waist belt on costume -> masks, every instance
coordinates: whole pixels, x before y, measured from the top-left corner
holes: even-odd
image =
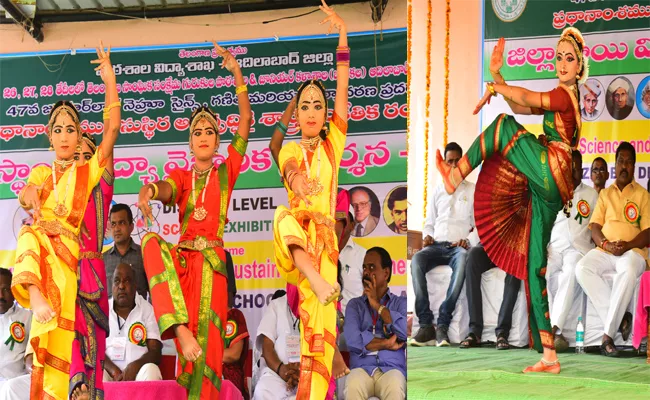
[[[35,225],[43,229],[48,236],[64,236],[78,243],[79,239],[77,235],[73,233],[70,229],[66,228],[60,221],[56,220],[50,221],[38,220]]]
[[[84,259],[103,259],[103,254],[98,252],[88,252],[84,251],[79,253],[79,260]]]
[[[220,239],[212,240],[208,240],[205,238],[200,236],[192,240],[186,240],[179,243],[178,247],[187,249],[192,250],[201,251],[207,248],[223,247],[223,241]]]

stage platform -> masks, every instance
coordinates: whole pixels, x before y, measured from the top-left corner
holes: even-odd
[[[522,369],[538,361],[542,354],[526,349],[514,349],[497,351],[493,346],[460,350],[457,346],[439,348],[435,347],[408,347],[408,372],[407,391],[409,400],[432,399],[566,399],[594,399],[599,398],[620,400],[650,399],[650,364],[646,364],[646,356],[640,356],[632,349],[621,352],[621,358],[607,358],[596,353],[576,354],[572,352],[559,354],[562,370],[561,375],[541,374],[522,374]]]

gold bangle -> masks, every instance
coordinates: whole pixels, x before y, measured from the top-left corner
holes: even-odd
[[[492,96],[497,97],[497,94],[494,88],[494,84],[492,82],[488,82],[490,83],[487,83],[487,87]]]
[[[121,102],[119,101],[118,101],[111,104],[107,107],[104,108],[104,113],[108,113],[114,108],[121,106]]]
[[[236,87],[236,95],[238,95],[244,92],[248,92],[247,85],[243,84],[245,85],[243,85]]]
[[[158,198],[159,190],[156,184],[152,183],[148,184],[151,186],[153,191],[152,200],[156,200]]]

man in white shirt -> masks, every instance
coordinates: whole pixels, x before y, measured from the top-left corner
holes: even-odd
[[[255,341],[255,348],[263,354],[260,363],[260,376],[253,389],[253,400],[274,400],[295,399],[300,371],[300,332],[299,321],[290,308],[287,294],[272,300],[265,310],[257,331],[257,337]]]
[[[453,195],[448,195],[442,183],[434,188],[429,198],[425,225],[423,231],[423,249],[413,256],[411,265],[413,284],[416,299],[415,310],[421,327],[413,338],[412,345],[419,346],[428,346],[436,344],[436,336],[438,346],[449,346],[449,340],[447,332],[456,304],[464,283],[467,251],[471,245],[468,238],[474,229],[473,207],[475,184],[463,181]],[[433,324],[433,313],[430,307],[426,275],[433,268],[442,265],[449,265],[453,272],[445,301],[440,305],[437,333]],[[445,147],[445,163],[455,166],[462,156],[462,148],[456,143],[452,142]]]
[[[32,313],[28,310],[24,309],[17,304],[11,290],[12,273],[8,269],[0,268],[0,388],[8,380],[27,373],[24,362],[25,351],[28,344],[28,339],[27,334],[30,330]]]
[[[162,356],[162,344],[152,305],[136,292],[136,279],[134,269],[128,264],[123,263],[118,265],[114,273],[112,289],[112,297],[109,301],[109,325],[110,333],[106,341],[106,357],[104,367],[104,381],[148,381],[163,380],[158,365]]]
[[[354,208],[355,225],[352,234],[357,237],[363,237],[368,235],[374,231],[378,223],[379,219],[378,217],[371,214],[373,202],[366,188],[362,187],[357,187],[352,189],[350,194],[352,207]]]
[[[598,193],[592,188],[582,183],[582,154],[574,149],[572,153],[573,167],[573,178],[574,194],[569,218],[565,215],[563,210],[559,212],[551,232],[551,238],[547,248],[548,253],[547,278],[556,273],[560,274],[558,280],[559,284],[550,313],[551,324],[553,328],[554,339],[556,351],[563,352],[568,348],[568,343],[561,332],[567,323],[566,319],[573,304],[579,301],[581,293],[576,280],[575,271],[576,266],[586,253],[595,247],[592,241],[589,226],[590,219],[598,199]],[[578,321],[567,321],[573,325]]]
[[[12,378],[0,385],[0,400],[30,400],[31,374],[33,363],[33,349],[29,343],[28,343],[26,348],[24,362],[26,373],[22,375]]]

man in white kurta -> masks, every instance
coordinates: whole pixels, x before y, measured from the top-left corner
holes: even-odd
[[[300,362],[300,341],[299,320],[293,314],[288,303],[288,296],[284,295],[271,301],[264,311],[263,317],[258,328],[255,343],[256,350],[264,355],[263,348],[265,338],[274,343],[273,349],[276,355],[267,355],[269,360],[261,359],[259,377],[253,389],[253,400],[275,400],[294,399],[296,395],[297,385],[292,389],[288,388],[288,383],[271,368],[278,364],[275,358],[279,358],[281,373],[285,370],[285,366]]]
[[[28,344],[25,352],[24,365],[27,373],[8,380],[0,387],[0,400],[30,400],[31,374],[33,363],[33,349],[29,343]]]
[[[453,195],[449,195],[441,184],[432,189],[427,202],[426,220],[423,230],[423,248],[414,255],[411,262],[412,281],[415,294],[415,311],[419,321],[420,328],[413,338],[411,344],[417,346],[449,346],[448,330],[459,297],[465,281],[465,273],[467,250],[478,243],[470,243],[470,234],[474,229],[473,208],[475,185],[463,180]],[[439,309],[437,332],[434,326],[434,316],[430,306],[426,274],[434,268],[442,265],[448,265],[452,270],[451,281],[448,288],[444,288],[446,297]],[[452,142],[445,147],[445,163],[455,167],[462,156],[462,150],[458,144]]]
[[[575,149],[572,154],[574,195],[569,217],[565,216],[564,211],[559,211],[551,233],[551,239],[548,245],[547,281],[551,275],[559,274],[557,291],[552,297],[550,313],[551,324],[555,335],[555,346],[557,351],[562,352],[568,348],[568,342],[561,332],[569,323],[573,327],[578,321],[566,321],[567,317],[573,304],[579,301],[582,293],[576,281],[575,270],[576,266],[585,254],[595,247],[592,241],[589,226],[590,219],[598,199],[598,194],[596,190],[582,183],[582,154]]]
[[[25,374],[7,380],[0,388],[0,400],[29,400],[29,394],[32,383],[32,367],[34,364],[34,350],[31,345],[27,342],[27,348],[25,351],[25,357],[24,361],[25,365]]]
[[[16,302],[10,288],[11,286],[12,274],[8,269],[0,268],[0,388],[8,380],[27,373],[24,362],[25,353],[28,343],[27,333],[30,331],[32,312],[19,306]]]
[[[106,340],[106,359],[104,369],[104,381],[123,380],[148,381],[162,380],[161,372],[156,362],[160,360],[162,345],[158,326],[152,305],[136,292],[135,283],[135,275],[132,267],[126,264],[119,264],[115,271],[112,290],[113,296],[109,301],[109,325],[110,333]],[[138,368],[134,371],[130,368]]]

